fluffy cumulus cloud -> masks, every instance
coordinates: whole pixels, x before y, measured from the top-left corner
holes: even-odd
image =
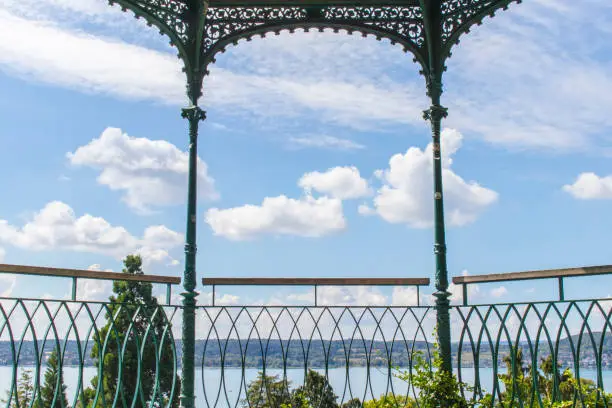
[[[112,292],[112,282],[103,280],[83,279],[79,279],[77,283],[77,297],[79,300],[100,301],[106,301],[109,297]]]
[[[304,195],[298,199],[290,198],[284,195],[265,198],[261,205],[247,205],[226,209],[211,208],[206,215],[206,221],[217,235],[234,240],[243,240],[266,234],[275,235],[290,235],[306,237],[319,237],[337,232],[346,228],[346,222],[343,211],[343,200],[352,199],[372,194],[367,181],[362,178],[357,167],[336,167],[324,172],[312,172],[304,174],[297,183],[304,191]],[[319,197],[313,197],[314,192],[323,194]]]
[[[173,259],[168,251],[179,246],[183,241],[181,234],[175,232],[164,226],[151,226],[146,229],[142,237],[134,236],[123,227],[112,225],[103,218],[87,214],[77,217],[73,209],[65,203],[58,201],[53,201],[46,205],[21,227],[12,225],[7,220],[0,220],[0,243],[26,249],[38,251],[53,250],[63,250],[104,254],[119,259],[130,253],[140,253],[146,262],[159,262],[172,263]]]
[[[419,297],[416,287],[394,287],[392,294],[392,305],[395,306],[418,305],[419,301],[418,297]]]
[[[185,200],[188,169],[188,153],[181,151],[174,145],[166,141],[132,137],[118,129],[109,127],[103,131],[100,137],[68,154],[67,157],[72,165],[90,167],[99,170],[98,182],[112,189],[124,192],[123,200],[133,209],[142,213],[150,212],[152,207],[179,204]],[[214,180],[209,176],[206,163],[198,159],[198,185],[200,195],[206,199],[214,199],[218,196],[214,187]]]
[[[433,172],[432,143],[423,150],[413,146],[404,154],[396,154],[389,160],[389,168],[377,171],[376,174],[383,184],[379,189],[373,201],[373,208],[366,205],[360,206],[359,211],[364,215],[377,214],[389,223],[403,223],[416,228],[426,228],[433,224],[433,189],[432,184]],[[449,225],[461,226],[472,222],[488,207],[497,201],[499,195],[494,191],[484,187],[474,181],[466,181],[452,170],[453,156],[460,148],[462,143],[462,136],[457,130],[445,129],[442,134],[442,160],[446,218]]]
[[[4,262],[4,257],[5,259],[6,252],[4,248],[0,247],[0,263],[3,262]]]
[[[322,173],[317,171],[304,174],[298,182],[299,186],[309,193],[314,191],[343,200],[354,199],[366,196],[372,193],[367,181],[361,177],[359,170],[355,167],[336,167]]]
[[[612,199],[612,175],[604,177],[601,177],[596,174],[591,172],[587,172],[579,175],[574,183],[563,186],[563,190],[578,199],[586,200],[601,199]]]
[[[248,205],[226,209],[212,208],[206,214],[206,221],[216,234],[232,240],[242,240],[249,239],[262,234],[283,235],[293,235],[307,237],[318,237],[343,230],[346,225],[341,200],[327,197],[315,198],[309,195],[295,200],[282,195],[277,197],[266,197],[260,205]]]

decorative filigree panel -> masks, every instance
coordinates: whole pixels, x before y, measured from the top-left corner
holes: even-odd
[[[500,9],[507,9],[508,5],[513,2],[519,3],[523,0],[448,0],[442,2],[442,39],[447,51],[456,42],[461,34],[468,32],[470,27],[475,24],[480,24],[485,16],[493,16],[496,11]]]
[[[109,4],[119,4],[125,12],[128,8],[134,13],[137,18],[144,18],[149,25],[155,25],[163,33],[169,36],[172,44],[181,50],[188,41],[188,27],[185,16],[188,10],[188,6],[186,0],[109,0]]]
[[[374,35],[378,38],[388,38],[394,43],[401,43],[407,51],[413,52],[419,61],[423,62],[422,46],[426,43],[420,6],[404,7],[307,7],[290,6],[292,7],[210,7],[207,12],[202,53],[202,61],[204,65],[212,61],[215,53],[223,50],[225,46],[244,38],[248,39],[256,35],[264,35],[269,32],[278,33],[285,29],[290,30],[316,28],[321,30],[328,28],[336,30],[344,29],[350,33],[356,31]]]
[[[232,37],[235,43],[242,37],[241,34],[249,30],[262,25],[282,22],[288,24],[303,21],[307,18],[307,12],[304,8],[298,7],[283,7],[279,8],[273,7],[247,7],[225,8],[210,7],[207,12],[203,45],[203,54],[206,55],[220,40]]]

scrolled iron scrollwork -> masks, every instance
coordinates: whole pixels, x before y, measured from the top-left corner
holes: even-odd
[[[146,20],[148,25],[154,25],[159,29],[161,33],[168,35],[171,44],[179,49],[179,53],[183,52],[185,46],[189,40],[188,27],[187,19],[184,17],[188,11],[188,4],[183,0],[108,0],[110,5],[118,4],[124,11],[131,10],[134,14],[136,18],[142,18]]]
[[[231,37],[235,37],[235,41],[241,38],[240,34],[248,30],[268,23],[279,22],[291,23],[305,20],[307,16],[307,12],[304,8],[298,7],[226,7],[220,8],[216,7],[212,7],[207,10],[202,54],[207,55],[217,42],[223,39]]]
[[[411,51],[423,66],[425,61],[423,47],[425,40],[425,33],[421,9],[417,6],[407,7],[377,7],[349,6],[312,7],[289,6],[285,7],[211,7],[207,10],[201,60],[204,66],[213,61],[215,53],[223,51],[226,45],[258,35],[264,35],[269,32],[278,33],[285,29],[292,31],[299,28],[306,30],[313,28],[321,30],[328,28],[337,31],[343,29],[350,33],[355,31],[375,35],[378,39],[387,38],[393,43],[401,43],[406,51]]]
[[[366,25],[398,36],[410,41],[419,47],[423,45],[425,41],[422,14],[420,7],[414,6],[412,7],[330,7],[325,9],[324,16],[327,21],[341,21],[347,23],[354,22],[358,25]]]
[[[441,3],[442,25],[442,29],[441,36],[447,52],[458,40],[461,35],[468,32],[471,26],[475,24],[480,24],[485,17],[492,16],[498,9],[507,9],[511,2],[521,3],[522,0],[448,0]]]

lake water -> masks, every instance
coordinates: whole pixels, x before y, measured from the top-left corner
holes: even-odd
[[[196,399],[198,407],[221,407],[236,406],[236,402],[244,398],[246,384],[258,376],[258,369],[244,369],[244,382],[241,368],[230,368],[223,370],[215,368],[206,368],[202,376],[202,370],[197,370],[196,377]],[[337,368],[329,369],[328,374],[329,381],[335,392],[343,401],[349,400],[352,396],[364,400],[371,399],[392,390],[387,371],[382,369],[370,368],[369,373],[366,367],[351,367],[348,376],[346,368]],[[65,382],[68,388],[69,401],[72,401],[78,383],[79,371],[77,367],[64,367],[64,374]],[[0,366],[0,397],[4,397],[4,391],[11,387],[12,367],[8,366]],[[493,382],[493,370],[489,368],[479,368],[480,378],[483,389],[491,391]],[[287,369],[287,379],[297,385],[302,384],[304,377],[304,371],[299,369]],[[413,394],[407,388],[407,384],[395,378],[391,382],[396,394]],[[612,392],[612,371],[603,371],[603,377],[604,389],[608,392]],[[96,373],[96,367],[85,367],[83,373],[84,384],[88,385],[91,379]],[[464,368],[462,374],[464,382],[472,383],[474,379],[474,369]],[[582,378],[596,379],[596,370],[581,368],[580,373]],[[267,375],[278,375],[282,377],[282,370],[268,370]],[[315,370],[323,373],[323,370]]]

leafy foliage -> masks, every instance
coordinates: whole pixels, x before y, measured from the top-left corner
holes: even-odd
[[[103,364],[103,372],[101,380],[97,376],[92,379],[92,386],[84,391],[81,396],[81,405],[86,406],[111,406],[117,396],[119,406],[150,406],[155,407],[166,406],[170,397],[174,381],[178,385],[179,378],[175,375],[172,342],[169,336],[170,330],[165,328],[170,325],[152,292],[152,283],[129,281],[115,281],[106,314],[107,323],[95,336],[91,355],[97,364]],[[142,258],[138,255],[129,255],[124,260],[124,274],[142,275]],[[178,392],[175,391],[171,406],[178,407]],[[156,378],[158,382],[158,389],[154,393]],[[173,390],[178,390],[180,386],[175,386]],[[96,403],[96,394],[100,394]]]
[[[472,408],[478,404],[475,399],[466,399],[462,391],[462,388],[467,391],[473,391],[473,388],[466,384],[459,382],[453,373],[442,369],[443,363],[438,351],[438,347],[434,347],[433,358],[430,364],[423,356],[421,352],[414,353],[413,358],[413,373],[399,370],[395,377],[410,383],[419,390],[418,403],[419,408]],[[401,405],[388,405],[391,407],[417,405],[416,402],[406,397]],[[379,405],[376,407],[384,407],[387,405]]]
[[[539,369],[525,363],[522,349],[518,348],[514,353],[503,358],[507,368],[507,373],[498,375],[499,380],[503,383],[505,390],[499,397],[497,404],[505,408],[518,408],[526,406],[541,406],[547,408],[579,407],[584,408],[602,408],[612,405],[612,394],[606,394],[598,388],[593,381],[586,379],[577,379],[569,368],[560,372],[558,363],[554,363],[552,355],[541,359]],[[486,395],[482,401],[483,405],[491,406],[495,404],[491,395]]]
[[[11,404],[6,407],[11,408],[29,407],[34,397],[34,393],[35,389],[33,383],[32,372],[28,369],[24,369],[21,373],[16,385],[16,391],[12,395],[11,391],[7,391],[6,399],[0,402]]]
[[[40,399],[36,400],[35,408],[64,408],[69,407],[66,391],[67,387],[64,383],[63,378],[63,371],[60,366],[58,349],[56,347],[50,354],[47,363],[47,368],[44,375],[44,383],[40,390]],[[56,391],[59,391],[57,397],[56,396]]]
[[[266,376],[263,372],[259,372],[258,377],[249,384],[247,391],[247,395],[246,399],[242,401],[243,406],[253,408],[277,408],[290,403],[289,381],[279,380],[278,376]]]
[[[260,372],[257,378],[249,384],[247,392],[247,398],[242,401],[243,407],[259,408],[341,408],[337,402],[338,398],[334,392],[326,377],[313,370],[309,370],[306,375],[304,385],[290,391],[290,382],[281,379],[277,376],[267,376]]]

